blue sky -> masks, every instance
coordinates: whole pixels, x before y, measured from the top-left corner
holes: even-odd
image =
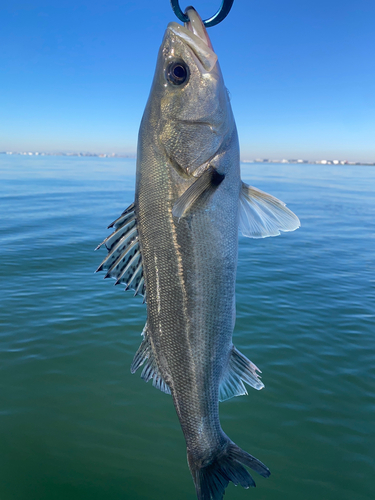
[[[342,159],[375,162],[375,0],[263,0],[235,0],[229,16],[219,25],[208,30],[220,61],[226,84],[230,92],[240,138],[242,158],[275,158]],[[1,2],[0,57],[0,150],[60,151],[135,153],[139,124],[148,95],[155,67],[157,52],[167,23],[176,19],[168,0],[103,1],[87,0],[14,0]],[[180,1],[182,9],[192,3],[204,19],[210,16],[219,8],[220,0]]]

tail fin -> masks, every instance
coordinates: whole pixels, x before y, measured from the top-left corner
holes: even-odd
[[[257,472],[264,477],[268,477],[270,473],[269,469],[260,461],[237,446],[237,445],[230,441],[223,450],[219,453],[207,464],[196,463],[188,451],[188,460],[189,466],[195,485],[198,500],[222,500],[226,488],[231,480],[237,486],[239,483],[243,488],[255,487],[256,485],[252,477],[243,465],[245,465]]]

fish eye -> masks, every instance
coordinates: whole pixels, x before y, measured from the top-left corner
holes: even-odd
[[[166,77],[169,82],[173,85],[178,86],[183,84],[187,82],[189,78],[190,74],[189,69],[185,62],[181,60],[177,60],[179,61],[174,61],[169,64],[166,69]]]

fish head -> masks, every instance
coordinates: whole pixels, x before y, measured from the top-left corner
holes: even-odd
[[[234,123],[228,95],[217,59],[205,27],[198,14],[193,8],[188,8],[187,13],[190,21],[183,26],[172,21],[168,26],[159,53],[155,75],[150,97],[156,107],[158,138],[169,160],[181,175],[190,177],[216,155]]]

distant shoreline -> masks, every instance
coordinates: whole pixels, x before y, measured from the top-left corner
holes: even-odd
[[[318,160],[292,159],[247,159],[241,160],[241,163],[265,163],[270,164],[274,163],[289,164],[304,164],[335,165],[342,165],[375,166],[375,162],[350,161],[346,160],[324,160],[326,159]],[[62,152],[29,152],[0,151],[0,154],[9,155],[36,156],[56,156],[79,157],[115,158],[137,159],[135,154],[108,153],[73,152],[64,153]]]

